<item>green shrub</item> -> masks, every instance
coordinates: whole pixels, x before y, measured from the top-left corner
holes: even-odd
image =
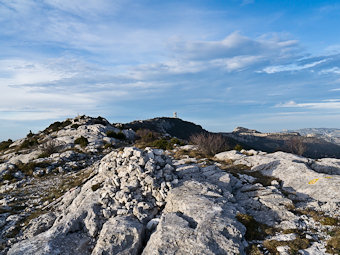
[[[48,133],[58,131],[67,126],[73,123],[69,120],[68,120],[61,122],[57,121],[53,123],[47,128],[44,131],[44,133]]]
[[[340,254],[340,228],[337,228],[334,233],[332,233],[331,237],[327,242],[327,247],[326,245],[327,251],[328,253],[335,254]]]
[[[105,143],[104,145],[104,149],[113,148],[115,147],[113,145],[109,143]]]
[[[107,123],[103,117],[99,116],[93,120],[93,124],[100,124],[106,126],[107,124]]]
[[[113,131],[107,131],[106,134],[108,137],[115,138],[121,140],[125,140],[126,138],[125,134],[121,132],[121,131],[117,133]]]
[[[92,190],[94,192],[100,188],[102,184],[103,183],[98,183],[93,185],[92,186],[91,188]]]
[[[21,144],[19,148],[21,149],[25,149],[33,147],[39,144],[37,138],[26,138],[22,144]]]
[[[254,240],[263,240],[267,235],[271,235],[275,233],[276,231],[275,229],[267,225],[257,222],[251,215],[238,213],[236,216],[237,220],[243,224],[246,228],[245,238],[249,241]]]
[[[35,163],[37,162],[22,163],[20,162],[16,164],[17,169],[24,173],[26,175],[32,176],[34,171],[36,167],[44,168],[50,165],[50,162],[43,162]]]
[[[237,144],[234,148],[234,150],[241,151],[243,149],[241,145]]]
[[[9,181],[15,178],[14,177],[9,171],[8,173],[7,173],[2,176],[3,180],[9,180]]]
[[[59,149],[55,142],[52,140],[48,142],[43,145],[42,152],[38,157],[39,158],[43,158],[48,157],[52,154],[58,152]]]
[[[154,147],[165,150],[167,149],[171,149],[171,144],[165,139],[160,139],[155,141],[154,141],[152,145]]]
[[[8,148],[9,148],[9,147],[13,142],[10,138],[9,140],[1,142],[0,145],[0,151],[4,150]]]
[[[185,142],[180,140],[177,138],[172,138],[171,137],[170,142],[172,145],[178,144],[176,145],[183,146],[187,144]]]
[[[75,124],[71,125],[71,128],[77,129],[80,125],[78,124]]]
[[[76,144],[78,144],[82,147],[86,147],[88,144],[89,143],[87,138],[86,138],[82,136],[78,138],[73,142]]]
[[[138,140],[143,143],[150,143],[156,140],[160,137],[160,134],[156,132],[152,131],[148,129],[138,129],[136,132],[137,140]]]

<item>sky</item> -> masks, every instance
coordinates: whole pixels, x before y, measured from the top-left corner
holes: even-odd
[[[237,125],[265,132],[312,127],[340,128],[340,1],[280,0],[194,0],[138,0],[0,0],[0,140],[23,138],[31,130],[35,132],[42,130],[52,122],[81,115],[102,116],[115,123],[172,115],[176,111],[179,118],[199,124],[209,131],[232,131]]]

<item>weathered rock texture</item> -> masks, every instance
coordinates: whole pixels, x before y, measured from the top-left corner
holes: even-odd
[[[269,248],[280,254],[294,253],[292,249],[298,249],[300,254],[326,254],[332,250],[326,244],[331,237],[329,233],[336,231],[337,219],[340,215],[340,181],[339,170],[340,160],[332,159],[313,160],[282,152],[269,154],[252,150],[239,152],[229,151],[215,155],[216,161],[191,158],[187,154],[183,159],[175,160],[168,156],[169,152],[148,148],[141,150],[130,146],[123,149],[113,151],[91,165],[82,182],[70,189],[59,199],[44,204],[44,213],[26,224],[21,221],[25,218],[25,213],[17,214],[6,212],[0,214],[0,233],[4,236],[8,236],[18,230],[18,226],[24,227],[17,234],[7,240],[6,247],[2,253],[11,255],[42,254],[175,254],[248,254],[255,246],[262,254],[269,254]],[[57,162],[62,157],[64,162],[75,157],[81,157],[81,153],[74,153],[68,151],[49,156]],[[0,200],[4,208],[13,202],[14,197],[4,198]],[[303,239],[303,245],[290,247],[290,242]],[[278,247],[270,248],[265,242],[279,242]],[[272,231],[258,233],[264,226]],[[191,149],[190,145],[182,148]],[[9,162],[6,167],[12,167]]]
[[[121,151],[114,151],[103,158],[98,166],[97,174],[80,188],[68,192],[58,204],[54,213],[41,216],[34,221],[40,224],[34,224],[23,233],[27,239],[13,245],[7,254],[160,254],[244,254],[244,239],[245,227],[235,219],[237,211],[234,197],[232,193],[232,186],[235,178],[214,166],[202,168],[195,166],[182,166],[175,169],[170,159],[164,155],[162,150],[147,150],[143,151],[128,147]]]

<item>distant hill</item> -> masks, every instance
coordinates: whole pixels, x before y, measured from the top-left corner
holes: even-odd
[[[323,139],[326,141],[340,145],[340,129],[334,128],[303,128],[305,129],[291,130],[293,132],[297,132],[304,136],[315,137]]]
[[[321,136],[311,135],[306,136],[300,135],[302,132],[292,131],[284,133],[261,133],[261,132],[240,127],[237,127],[233,132],[229,133],[223,133],[223,135],[234,139],[253,148],[253,149],[267,152],[271,152],[280,151],[289,152],[302,155],[306,157],[315,158],[321,158],[325,157],[340,158],[340,145],[325,139]]]
[[[163,117],[156,118],[145,120],[138,120],[128,123],[124,124],[120,124],[125,130],[130,128],[135,131],[139,129],[148,129],[157,132],[161,134],[168,134],[169,136],[176,137],[180,139],[189,140],[190,136],[199,133],[206,133],[208,132],[199,125],[177,118]]]
[[[210,134],[216,134],[203,129],[201,126],[191,122],[185,121],[179,118],[161,117],[145,120],[139,120],[124,124],[116,124],[116,127],[127,129],[131,129],[135,131],[139,129],[148,129],[152,131],[157,132],[163,135],[172,137],[176,137],[184,140],[189,141],[191,136],[194,135],[203,133]],[[238,141],[231,137],[225,136],[226,145],[227,145],[226,149],[233,149],[237,145],[241,145],[245,149],[251,149],[252,147],[240,141]]]

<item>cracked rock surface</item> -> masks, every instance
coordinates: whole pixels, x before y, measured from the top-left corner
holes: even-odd
[[[80,185],[68,191],[58,200],[49,205],[50,211],[32,220],[8,251],[8,255],[21,254],[151,254],[331,254],[327,242],[332,238],[329,234],[337,231],[340,208],[340,177],[335,170],[340,160],[313,160],[281,152],[269,154],[253,151],[249,151],[243,154],[235,151],[224,152],[216,155],[217,161],[205,159],[186,159],[175,160],[162,150],[146,148],[144,151],[133,147],[126,147],[120,150],[114,150],[92,165],[92,174]],[[5,226],[6,217],[0,219],[0,225]],[[13,215],[11,221],[21,221]],[[332,167],[328,174],[327,167]],[[255,249],[257,253],[249,253]],[[265,227],[266,231],[259,233]]]

